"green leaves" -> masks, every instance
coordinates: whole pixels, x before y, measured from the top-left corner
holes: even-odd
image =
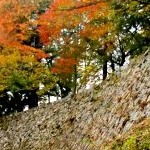
[[[149,17],[150,11],[149,12],[147,8],[149,8],[150,6],[148,3],[148,1],[140,1],[128,0],[130,1],[125,0],[124,2],[117,3],[119,2],[115,0],[113,0],[112,7],[113,11],[112,20],[114,23],[115,29],[117,33],[121,35],[121,39],[122,43],[126,43],[123,45],[126,45],[125,48],[126,51],[130,51],[132,55],[133,54],[137,54],[143,51],[148,47],[149,43],[148,44],[149,34],[149,27],[150,21]]]
[[[12,49],[11,49],[11,53],[7,51],[10,51],[10,49],[6,48],[5,48],[0,55],[0,61],[1,59],[0,66],[0,90],[2,91],[7,88],[8,89],[12,91],[17,91],[23,89],[31,89],[35,88],[38,89],[39,85],[39,83],[43,83],[44,84],[46,89],[51,88],[56,84],[57,78],[52,75],[49,69],[40,62],[37,61],[33,55],[23,55],[19,53],[20,52]],[[9,54],[9,55],[7,54],[8,52]]]
[[[19,73],[15,73],[11,74],[9,79],[8,82],[9,86],[12,92],[13,91],[18,91],[22,89],[26,89],[28,84],[27,81],[27,77],[25,76],[26,75],[21,73],[20,75],[20,71]]]

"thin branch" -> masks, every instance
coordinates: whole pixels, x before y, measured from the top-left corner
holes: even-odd
[[[98,5],[96,4],[103,2],[107,2],[104,0],[98,0],[100,1],[91,2],[78,6],[74,6],[69,8],[65,8],[54,10],[57,11],[70,11],[79,9],[88,7],[94,5]]]

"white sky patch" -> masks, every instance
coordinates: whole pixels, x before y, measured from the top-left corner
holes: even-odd
[[[25,111],[29,110],[29,106],[27,105],[26,105],[23,110],[24,111]]]
[[[63,38],[61,38],[59,39],[60,43],[61,44],[63,44],[61,45],[65,44],[65,42]]]
[[[45,104],[52,103],[61,99],[61,97],[55,96],[51,96],[45,95],[42,97],[42,101],[40,101],[38,102],[38,106],[43,105],[41,104]]]
[[[132,27],[130,30],[131,33],[134,33],[136,30],[136,28]]]
[[[42,58],[41,61],[41,63],[46,64],[47,62],[45,58]]]
[[[10,91],[5,92],[11,97],[14,97],[13,93]]]
[[[41,90],[45,87],[44,84],[40,83],[39,84],[39,89]]]
[[[50,103],[54,102],[61,99],[60,97],[54,96],[50,96]]]
[[[141,9],[137,11],[140,13],[143,12],[143,9]]]
[[[86,86],[81,88],[79,91],[82,91],[84,87],[84,89],[89,89],[93,87],[93,85],[99,85],[103,80],[102,81],[103,77],[103,73],[102,69],[96,73],[88,78],[89,81],[87,82]],[[115,71],[117,75],[118,73],[118,76],[121,72],[121,70],[123,70],[127,68],[130,62],[130,56],[126,57],[126,59],[124,65],[121,67],[117,65],[115,65],[115,67],[116,71]],[[108,64],[108,78],[109,76],[112,72],[112,70],[110,66],[110,62],[108,62],[107,66]]]

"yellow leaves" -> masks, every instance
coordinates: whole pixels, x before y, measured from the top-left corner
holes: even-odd
[[[55,10],[64,10],[74,6],[75,4],[75,0],[58,0],[54,1],[54,3],[52,4],[52,8]]]
[[[38,87],[40,82],[45,84],[47,86],[52,87],[54,84],[56,79],[54,78],[53,77],[49,69],[43,65],[43,64],[36,60],[36,57],[31,53],[27,55],[23,53],[22,53],[17,49],[6,47],[5,47],[1,50],[0,57],[0,89],[4,89],[7,87],[11,88],[12,87],[20,85],[22,85],[24,89],[30,89],[33,87],[39,88]],[[15,88],[17,89],[21,88],[19,87]],[[15,84],[17,83],[15,82],[19,83],[20,84]]]
[[[26,43],[28,44],[32,43],[32,38],[37,36],[37,32],[35,31],[38,24],[38,22],[33,19],[32,18],[31,14],[38,11],[34,9],[40,6],[37,5],[40,0],[36,1],[28,0],[0,0],[0,43],[4,45],[4,49],[0,50],[0,83],[4,82],[4,85],[0,85],[0,89],[4,88],[2,87],[10,86],[10,88],[13,83],[14,85],[13,78],[19,76],[20,77],[17,82],[27,82],[23,85],[27,85],[30,89],[34,85],[38,86],[39,82],[45,82],[45,85],[49,84],[49,85],[54,82],[54,80],[50,71],[50,70],[41,64],[39,60],[42,58],[45,58],[50,57],[41,50],[24,44],[22,43]],[[38,39],[37,41],[34,42],[38,42]],[[12,81],[9,80],[12,79]]]
[[[24,60],[24,59],[19,52],[20,51],[18,51],[14,49],[9,48],[7,47],[6,49],[5,47],[0,55],[0,66],[1,68],[6,67],[14,68],[18,67],[19,64],[17,63],[25,61]],[[27,62],[29,61],[30,62],[28,59]]]
[[[80,74],[81,74],[81,78],[80,83],[82,85],[86,84],[89,79],[89,77],[95,74],[97,70],[96,66],[91,64],[91,65],[85,67],[83,70],[79,70]]]

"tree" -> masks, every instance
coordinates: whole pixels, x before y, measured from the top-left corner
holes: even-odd
[[[39,5],[41,2],[41,0],[36,1],[28,0],[27,1],[21,0],[10,0],[6,1],[2,0],[0,4],[0,19],[1,17],[0,24],[0,43],[4,45],[10,46],[20,50],[21,51],[27,53],[32,53],[37,56],[37,59],[39,59],[43,57],[47,57],[47,55],[44,56],[44,52],[40,49],[41,47],[41,45],[39,41],[39,38],[37,30],[37,20],[38,10],[40,6]],[[50,0],[46,0],[48,1]]]
[[[54,65],[53,70],[54,71],[60,74],[62,73],[62,77],[64,77],[64,71],[66,71],[66,75],[74,75],[74,80],[77,76],[76,71],[77,67],[84,58],[83,58],[89,46],[89,42],[86,41],[87,38],[90,41],[96,41],[100,44],[98,46],[90,45],[90,49],[88,55],[93,55],[93,53],[97,53],[97,49],[101,51],[100,47],[103,47],[103,43],[99,41],[104,38],[108,33],[111,27],[111,23],[108,20],[109,11],[109,7],[107,2],[94,0],[85,1],[63,0],[57,0],[52,3],[50,7],[44,14],[40,16],[39,23],[39,31],[41,40],[46,46],[50,45],[55,40],[57,44],[60,38],[63,42],[59,51],[59,55],[60,59],[57,60]],[[104,54],[105,56],[108,52],[106,48]],[[104,61],[99,61],[102,62],[106,67],[106,63]],[[68,64],[71,69],[65,70],[68,68]],[[102,59],[105,57],[103,56],[100,58]],[[72,72],[74,67],[74,73]],[[71,62],[77,62],[76,63]]]
[[[140,1],[127,0],[129,1],[125,0],[123,2],[119,2],[115,0],[112,1],[112,6],[113,12],[112,19],[114,23],[115,30],[114,31],[118,37],[118,45],[120,46],[121,50],[129,54],[134,55],[142,52],[146,50],[149,45],[149,38],[150,30],[149,23],[150,25],[149,14],[149,8],[150,6],[148,0],[144,1],[138,0]]]
[[[39,83],[43,83],[45,86],[46,87],[42,90],[45,91],[46,91],[53,87],[56,83],[57,82],[57,78],[51,74],[50,70],[41,63],[37,61],[34,55],[24,55],[20,53],[19,52],[17,49],[14,49],[10,47],[3,47],[0,54],[0,84],[0,91],[4,91],[5,89],[10,90],[13,92],[16,92],[20,90],[39,89]],[[39,91],[40,93],[43,91]]]

